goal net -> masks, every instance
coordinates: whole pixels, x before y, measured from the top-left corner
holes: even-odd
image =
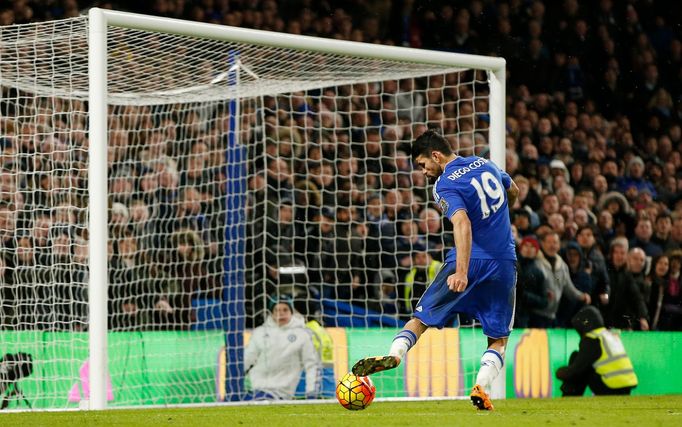
[[[452,241],[449,223],[443,222],[430,194],[431,188],[410,161],[410,142],[428,128],[439,128],[459,154],[490,157],[503,167],[504,64],[502,60],[275,34],[96,10],[84,18],[0,28],[0,162],[0,248],[0,355],[24,352],[32,356],[32,374],[16,378],[0,369],[0,391],[9,395],[10,407],[58,408],[200,403],[243,399],[250,387],[242,357],[252,329],[263,324],[273,299],[288,298],[304,319],[319,321],[332,339],[331,349],[318,345],[325,372],[318,380],[329,397],[329,382],[343,375],[357,358],[385,353],[395,332],[409,316]],[[379,397],[435,397],[463,395],[473,380],[485,342],[473,319],[459,319],[462,327],[428,332],[400,369],[375,376]]]

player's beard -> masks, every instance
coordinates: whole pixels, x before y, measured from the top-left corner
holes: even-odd
[[[443,171],[442,167],[439,165],[438,164],[438,169],[436,175],[427,175],[427,178],[430,184],[435,184],[436,180],[442,175]]]

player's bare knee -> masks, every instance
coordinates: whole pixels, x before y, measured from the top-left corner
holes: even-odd
[[[508,343],[508,337],[498,338],[496,338],[488,337],[488,348],[497,351],[500,355],[504,357],[507,341]]]
[[[415,317],[414,317],[409,320],[405,326],[405,328],[409,329],[416,333],[419,335],[426,331],[429,327],[429,326],[424,324],[421,320]]]

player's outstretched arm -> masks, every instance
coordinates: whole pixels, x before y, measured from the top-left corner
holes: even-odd
[[[457,253],[456,264],[456,272],[448,277],[447,281],[449,289],[455,292],[464,292],[468,283],[468,269],[471,255],[472,239],[471,223],[465,210],[461,209],[453,214],[451,218],[453,225],[453,229],[456,249]]]
[[[515,204],[519,194],[519,189],[518,187],[512,179],[511,182],[510,187],[506,190],[508,199],[508,207],[510,211],[512,210]]]

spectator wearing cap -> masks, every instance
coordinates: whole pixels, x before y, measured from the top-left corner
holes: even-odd
[[[534,310],[542,310],[546,308],[548,304],[548,285],[547,278],[541,268],[537,257],[540,250],[540,244],[534,236],[526,236],[521,241],[519,245],[519,256],[518,260],[519,266],[516,293],[516,301],[517,303],[515,319],[515,326],[522,328],[542,328],[551,326],[551,321],[545,317],[536,315]]]
[[[315,398],[319,392],[319,379],[321,364],[310,330],[306,328],[304,318],[294,310],[291,300],[286,297],[278,297],[269,304],[269,313],[264,324],[254,329],[244,352],[244,367],[246,376],[250,379],[252,391],[250,398],[256,400],[292,400],[302,372],[305,372],[306,388],[306,397]]]
[[[112,204],[111,210],[111,214],[110,227],[114,236],[119,236],[123,234],[128,228],[130,217],[129,211],[125,204],[118,202]]]
[[[565,185],[570,183],[570,174],[566,165],[562,160],[558,159],[554,159],[549,162],[550,173],[554,182],[557,176],[561,176]],[[555,191],[559,188],[553,183],[553,187]]]

